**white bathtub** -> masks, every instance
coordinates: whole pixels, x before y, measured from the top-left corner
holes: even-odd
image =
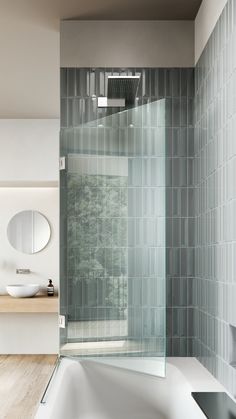
[[[204,391],[222,391],[222,387],[214,379],[194,358],[184,360],[183,369],[185,373],[181,372],[177,362],[167,364],[166,378],[160,378],[115,367],[88,360],[79,361],[63,358],[45,396],[45,403],[39,406],[35,419],[205,419],[204,415],[191,396],[191,391],[200,391],[199,387]],[[196,372],[191,384],[189,379],[191,367]]]

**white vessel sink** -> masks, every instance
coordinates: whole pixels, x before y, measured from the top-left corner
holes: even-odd
[[[7,285],[6,289],[9,295],[13,297],[20,298],[32,297],[36,295],[40,288],[40,285],[36,284],[15,284],[11,285]]]

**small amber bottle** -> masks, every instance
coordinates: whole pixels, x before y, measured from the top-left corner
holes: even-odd
[[[53,286],[52,281],[53,280],[49,279],[49,283],[47,287],[47,295],[50,296],[54,296],[54,284]]]

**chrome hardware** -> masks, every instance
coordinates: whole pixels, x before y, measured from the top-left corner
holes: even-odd
[[[123,98],[112,98],[102,97],[98,97],[98,107],[106,107],[104,108],[111,107],[125,107],[125,99]]]
[[[16,269],[16,274],[30,274],[31,273],[30,269]]]
[[[66,168],[66,159],[63,155],[63,157],[60,157],[59,162],[59,170],[65,170]]]

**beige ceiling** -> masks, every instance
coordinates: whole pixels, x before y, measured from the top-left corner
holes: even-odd
[[[26,19],[30,17],[38,21],[43,20],[52,21],[56,22],[60,19],[68,19],[72,18],[90,20],[173,20],[194,20],[201,4],[203,0],[9,0],[0,0],[0,5],[1,13],[7,13],[11,16],[18,16]]]
[[[59,116],[59,24],[61,19],[128,20],[190,20],[194,19],[202,0],[0,0],[0,60],[1,64],[0,77],[0,118],[51,118]]]
[[[202,0],[82,0],[78,1],[74,0],[69,0],[60,6],[60,16],[67,18],[75,16],[80,19],[128,20],[194,20]]]

